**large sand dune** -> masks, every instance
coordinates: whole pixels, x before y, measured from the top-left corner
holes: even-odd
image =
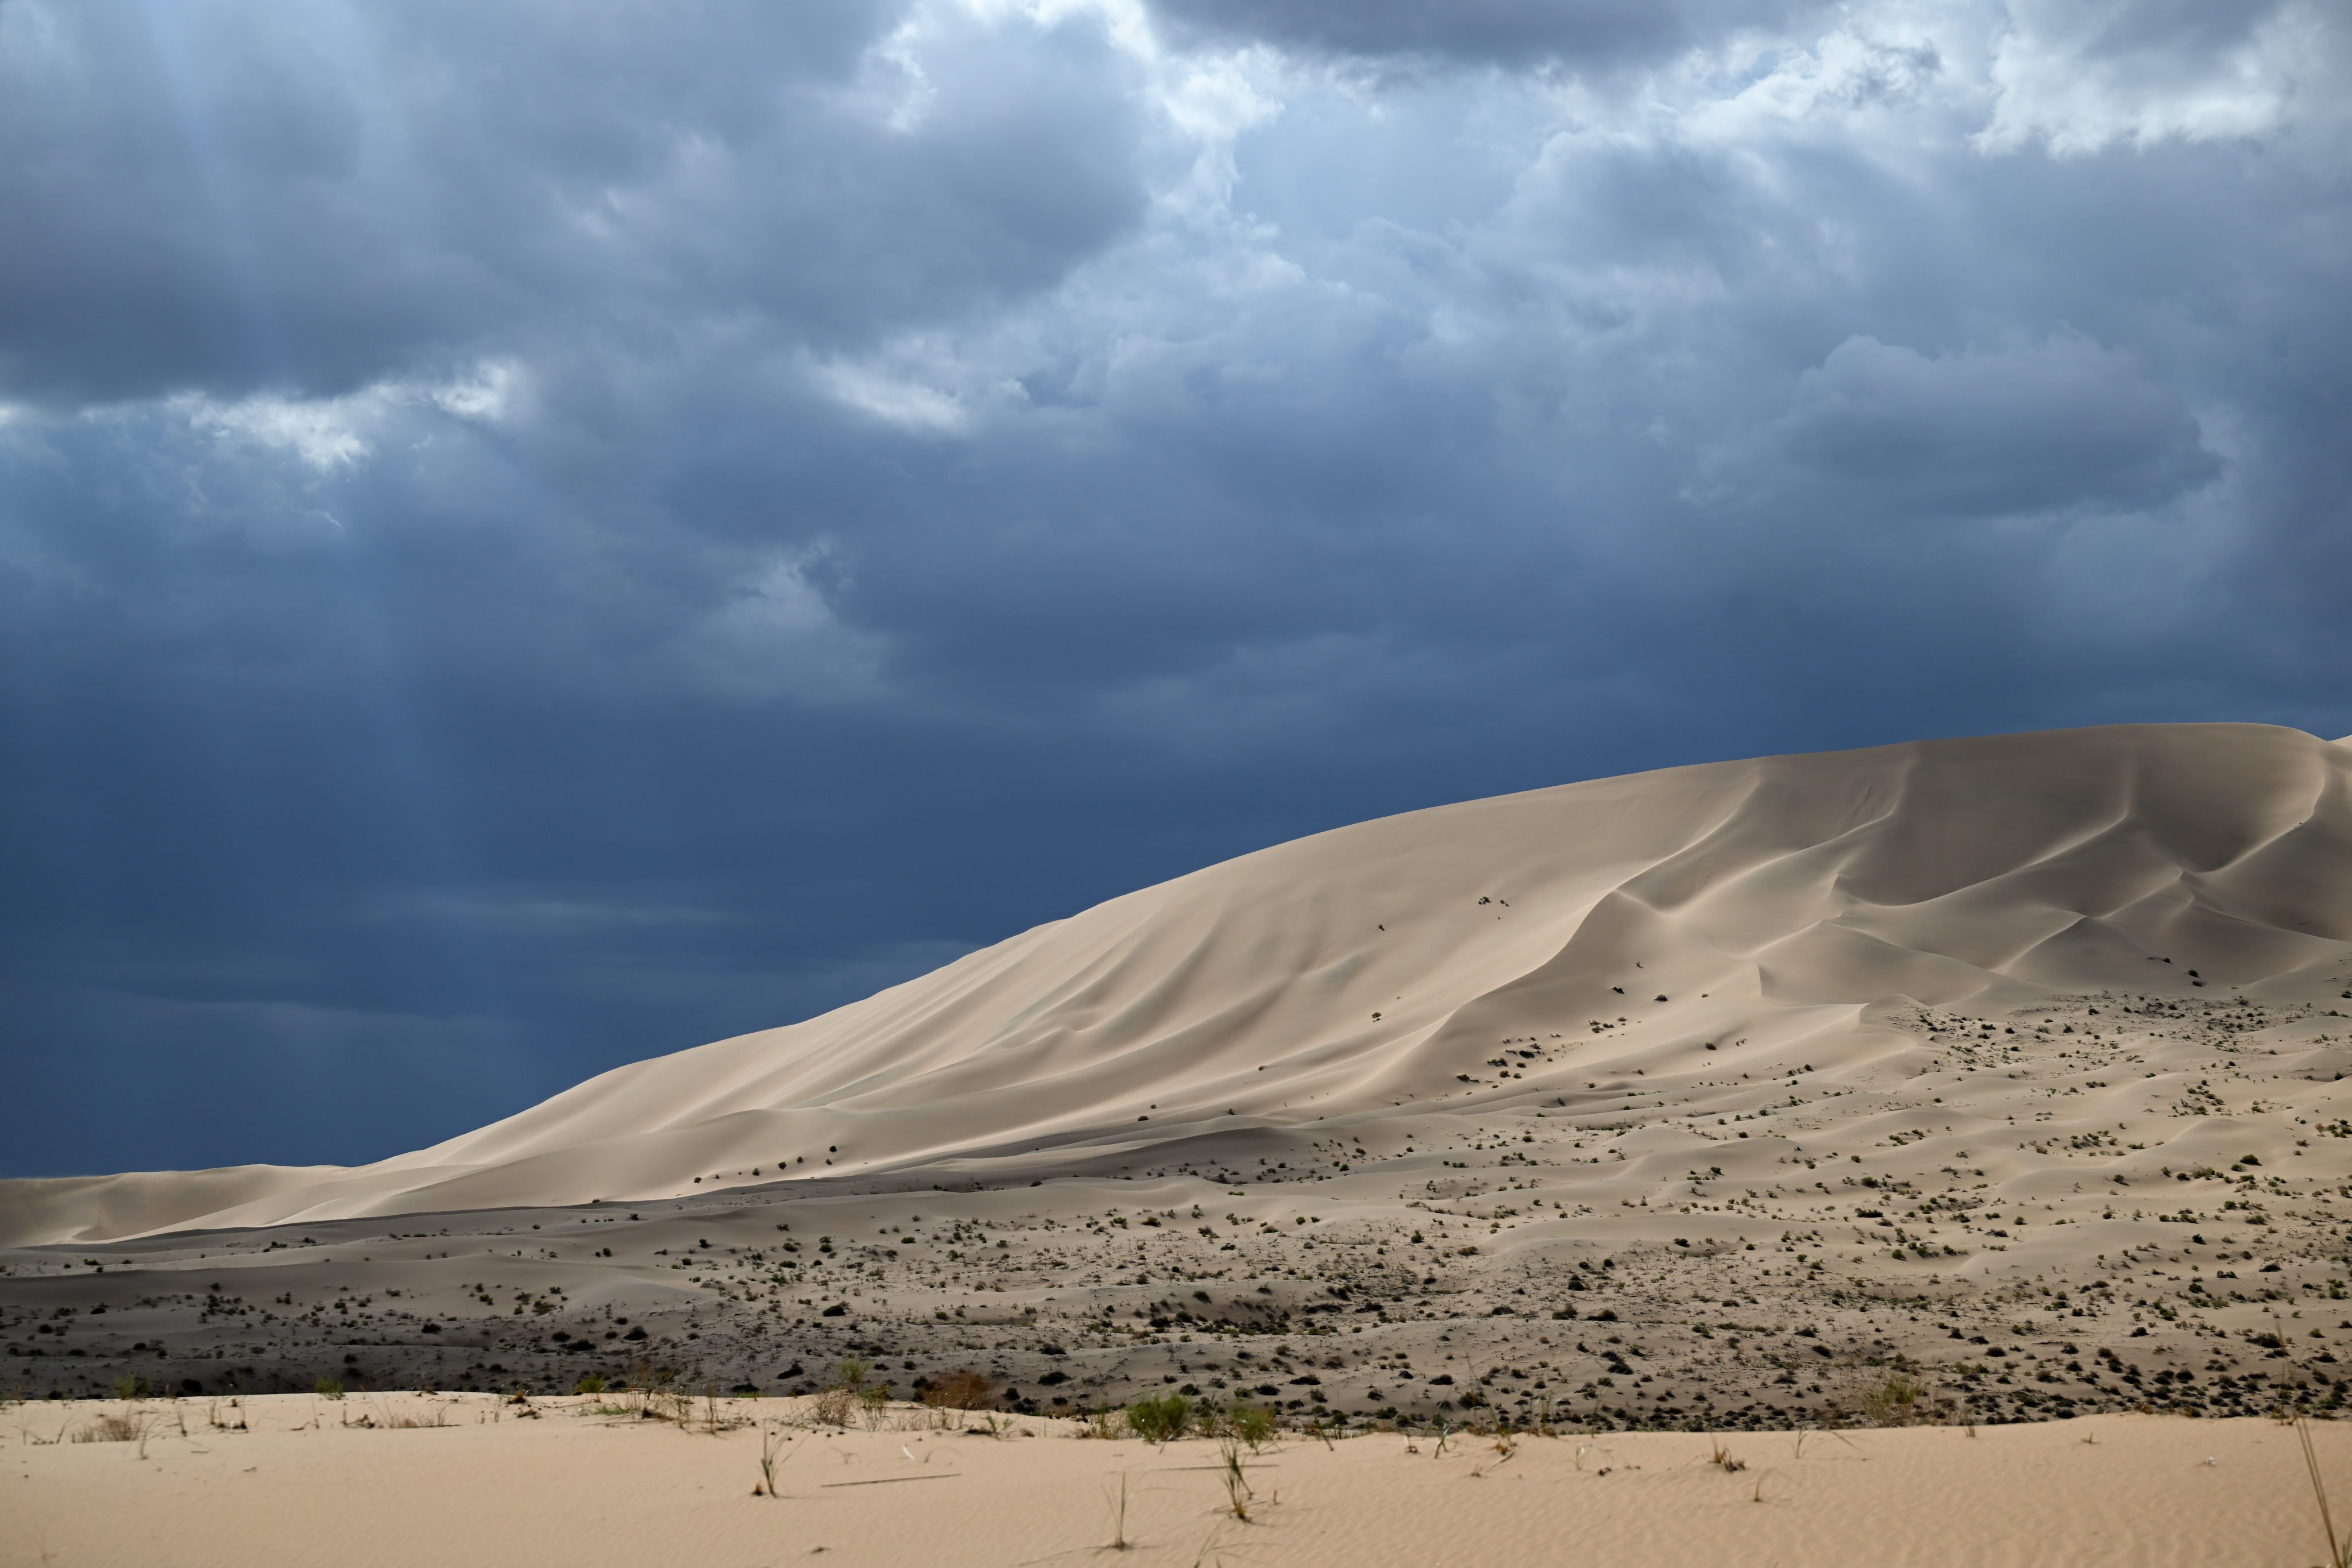
[[[5,1184],[0,1201],[0,1363],[28,1392],[89,1395],[126,1376],[188,1393],[307,1388],[321,1373],[372,1387],[568,1389],[583,1373],[809,1393],[842,1354],[877,1358],[901,1387],[969,1366],[996,1380],[1002,1405],[1053,1415],[1162,1390],[1274,1404],[1294,1421],[1541,1420],[1548,1408],[1617,1428],[1938,1418],[2002,1421],[2147,1407],[2220,1416],[2352,1400],[2352,1263],[2340,1211],[2352,1206],[2352,748],[2273,727],[2114,728],[1691,767],[1415,813],[1284,845],[1100,905],[821,1018],[627,1067],[442,1146],[358,1169],[243,1169]]]
[[[1683,1115],[1753,1110],[1791,1068],[1851,1075],[1916,1073],[1922,1009],[2010,1010],[2057,995],[2126,989],[2318,1004],[2345,990],[2352,943],[2352,748],[2279,727],[2119,726],[1685,767],[1424,810],[1289,842],[1111,900],[817,1018],[620,1068],[504,1121],[428,1149],[359,1168],[251,1168],[0,1183],[0,1244],[86,1242],[169,1230],[675,1195],[775,1181],[917,1173],[1011,1180],[1059,1172],[1218,1165],[1254,1131],[1402,1124],[1433,1107],[1577,1104],[1672,1085]]]

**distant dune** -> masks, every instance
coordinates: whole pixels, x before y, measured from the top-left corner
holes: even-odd
[[[1907,1072],[1926,1009],[2012,1010],[2054,997],[2151,985],[2283,1005],[2324,1004],[2344,989],[2352,933],[2352,747],[2279,727],[2215,724],[2102,728],[1700,765],[1562,786],[1378,819],[1246,855],[1043,926],[824,1016],[620,1068],[480,1131],[373,1165],[142,1173],[0,1184],[0,1244],[84,1243],[170,1230],[671,1196],[824,1176],[1030,1179],[1048,1173],[1216,1162],[1237,1133],[1377,1121],[1393,1132],[1423,1110],[1551,1105],[1605,1084],[1675,1085],[1685,1118],[1801,1063],[1823,1074]],[[1993,1119],[2014,1082],[1972,1079],[1967,1110]]]

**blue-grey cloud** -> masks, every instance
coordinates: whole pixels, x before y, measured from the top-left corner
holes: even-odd
[[[1891,523],[2053,513],[2081,508],[2114,510],[2165,505],[2219,478],[2222,468],[2177,392],[2146,377],[2120,355],[2069,336],[1997,351],[1969,350],[1936,356],[1861,337],[1846,340],[1800,377],[1790,407],[1761,430],[1749,465],[1733,465],[1720,478],[1748,490],[1773,483],[1754,463],[1781,465],[1794,487],[1828,505],[1874,510]]]
[[[1331,55],[1363,58],[1407,57],[1525,67],[1542,64],[1612,67],[1712,41],[1740,26],[1780,24],[1830,8],[1806,0],[1466,0],[1437,5],[1398,0],[1154,0],[1153,9],[1178,38],[1189,41],[1247,39]]]
[[[589,22],[560,6],[57,7],[12,5],[0,67],[0,201],[13,216],[0,255],[0,359],[21,393],[85,402],[188,387],[340,393],[385,375],[593,322],[599,347],[652,350],[686,331],[773,320],[811,342],[834,343],[1045,283],[1136,218],[1138,137],[1118,62],[1084,24],[1006,34],[951,16],[921,70],[875,48],[898,18],[887,5],[826,6],[820,15],[725,4],[684,7],[666,18],[625,9]]]
[[[1126,888],[1303,831],[1455,797],[1707,757],[2103,720],[2244,717],[2347,731],[2347,515],[2343,29],[2312,5],[1949,6],[986,6],[926,0],[858,7],[68,6],[1,5],[0,410],[0,1039],[21,1085],[5,1128],[14,1170],[372,1155],[455,1131],[618,1060],[806,1014]]]

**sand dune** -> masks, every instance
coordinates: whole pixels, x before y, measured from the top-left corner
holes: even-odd
[[[2221,1416],[2352,1401],[2352,1273],[2340,1211],[2352,1205],[2352,748],[2273,727],[2118,727],[1676,769],[1423,811],[1286,844],[1113,900],[819,1018],[626,1067],[440,1147],[353,1170],[261,1168],[6,1184],[1,1190],[0,1344],[13,1387],[64,1399],[127,1379],[205,1395],[307,1389],[322,1373],[364,1387],[570,1389],[583,1375],[807,1394],[845,1354],[877,1360],[903,1390],[967,1367],[994,1380],[1000,1407],[1051,1416],[1168,1390],[1352,1430],[1417,1422],[1538,1423],[1563,1409],[1590,1427],[1748,1429],[1914,1419],[2000,1422],[2139,1409]]]
[[[759,1184],[922,1173],[1016,1181],[1049,1173],[1217,1162],[1220,1142],[1251,1131],[1398,1121],[1436,1108],[1574,1104],[1639,1077],[1705,1111],[1754,1110],[1763,1081],[1801,1067],[1843,1075],[1913,1073],[1922,1009],[2005,1010],[2109,989],[2250,997],[2282,1005],[2334,999],[2352,967],[2352,748],[2277,727],[2136,726],[1915,744],[1672,769],[1415,812],[1283,844],[1107,902],[817,1018],[617,1068],[502,1121],[419,1152],[354,1169],[260,1167],[0,1183],[0,1244],[89,1242],[168,1230],[669,1196]]]

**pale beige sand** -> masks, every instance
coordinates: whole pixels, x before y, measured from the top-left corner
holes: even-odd
[[[1247,1465],[1249,1521],[1230,1516],[1213,1444],[1077,1440],[1067,1423],[1025,1423],[1045,1436],[1000,1439],[919,1428],[920,1411],[895,1413],[914,1429],[799,1436],[778,1470],[781,1498],[757,1498],[759,1430],[707,1436],[653,1422],[597,1417],[549,1402],[529,1421],[488,1400],[389,1395],[335,1404],[292,1396],[246,1402],[252,1431],[213,1430],[200,1401],[164,1415],[146,1445],[50,1443],[101,1411],[94,1405],[9,1411],[0,1436],[0,1563],[87,1568],[132,1564],[537,1568],[613,1563],[733,1568],[787,1563],[1020,1565],[1057,1563],[1314,1565],[1821,1564],[2190,1568],[2318,1563],[2326,1548],[2294,1429],[2266,1421],[2112,1416],[2042,1426],[1739,1436],[1726,1440],[1738,1472],[1712,1465],[1713,1439],[1679,1433],[1520,1438],[1507,1456],[1493,1441],[1369,1436],[1326,1446],[1288,1438]],[[2340,1500],[2352,1494],[2352,1431],[2321,1426],[2313,1436]],[[452,1425],[436,1431],[342,1426],[438,1411]],[[1120,1480],[1127,1484],[1126,1552],[1110,1550]],[[780,1402],[719,1406],[729,1415],[782,1414]]]
[[[1024,1180],[1057,1173],[1245,1163],[1247,1132],[1344,1131],[1401,1150],[1427,1114],[1492,1119],[1546,1106],[1642,1118],[1653,1090],[1712,1117],[1767,1109],[1769,1080],[1809,1068],[1846,1090],[1885,1089],[1934,1069],[1927,1037],[2043,1005],[2078,1025],[2092,997],[2152,994],[2202,1009],[2249,1001],[2304,1027],[2286,1041],[2301,1079],[2330,1081],[2352,1061],[2334,1005],[2352,986],[2352,749],[2284,728],[2195,725],[2118,727],[1697,766],[1565,786],[1379,820],[1280,846],[1099,905],[819,1018],[618,1068],[496,1125],[356,1170],[257,1168],[0,1184],[0,1244],[90,1242],[169,1229],[656,1197],[838,1175]],[[1934,1100],[1955,1129],[2008,1125],[2046,1109],[2046,1093],[1988,1070]],[[2071,1087],[2118,1114],[2137,1103],[2120,1077]],[[2212,1154],[2273,1146],[2292,1122],[2274,1117]],[[1636,1163],[1607,1202],[1653,1195],[1658,1171]],[[1687,1125],[1654,1133],[1637,1152],[1698,1151]],[[2289,1117],[2333,1097],[2310,1089]]]

